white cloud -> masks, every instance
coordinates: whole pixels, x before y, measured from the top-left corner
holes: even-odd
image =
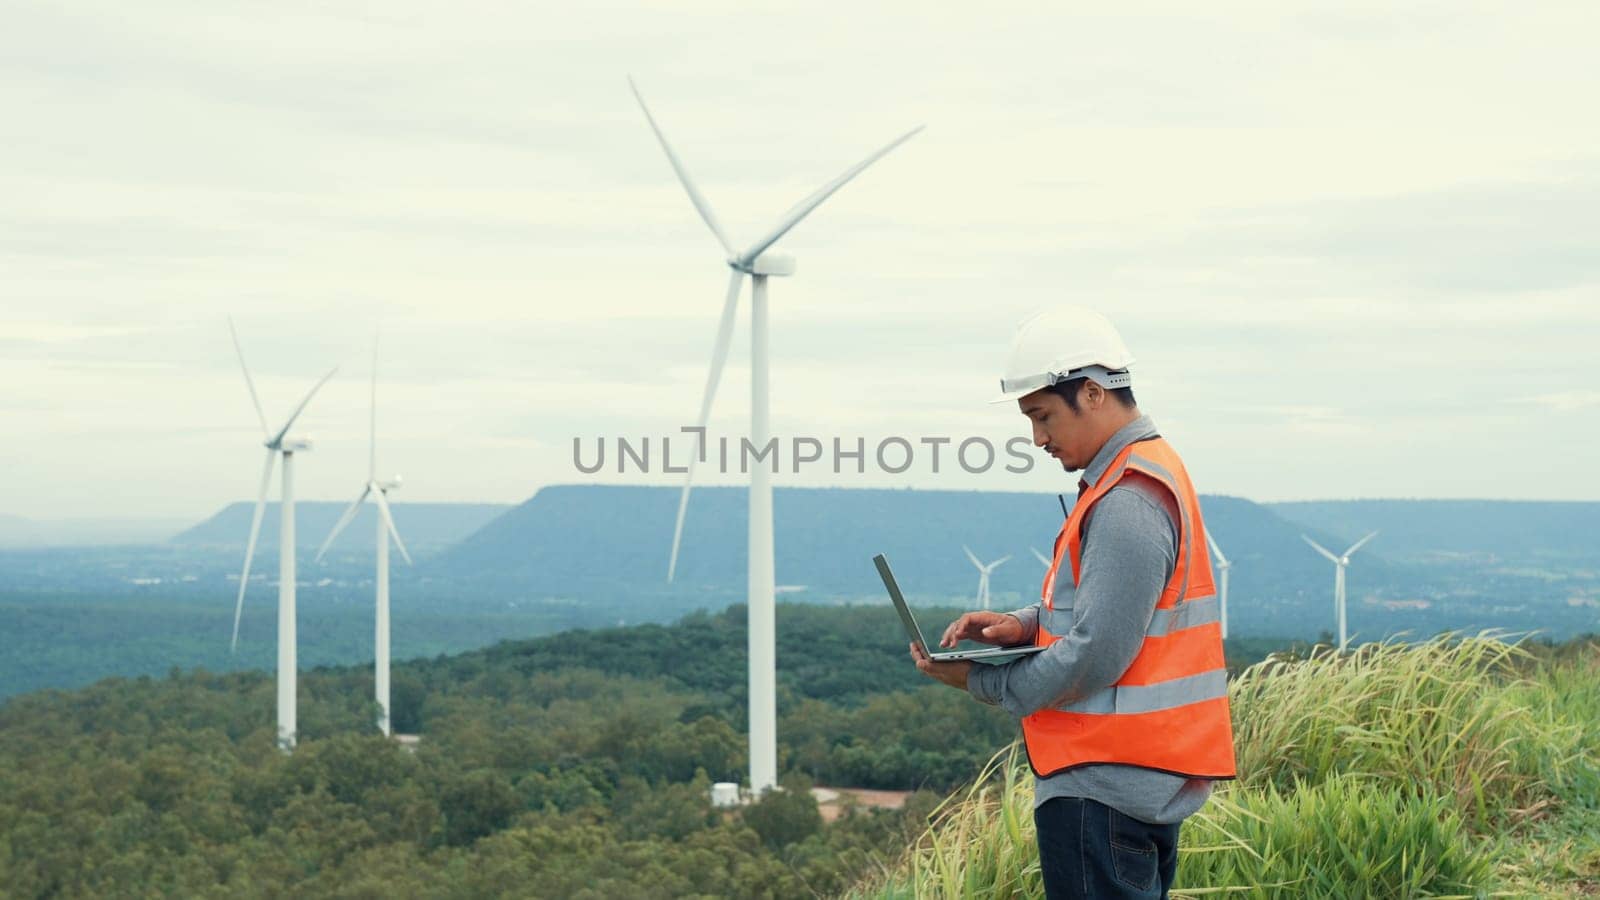
[[[1600,406],[1600,390],[1574,390],[1536,395],[1529,398],[1532,402],[1559,412],[1572,412]]]
[[[1600,383],[1588,362],[1600,324],[1599,123],[1583,115],[1600,85],[1592,60],[1593,4],[1469,5],[1154,3],[1087,10],[1037,2],[993,10],[937,4],[812,4],[796,9],[697,4],[233,4],[171,3],[17,4],[0,39],[0,82],[5,299],[0,304],[0,427],[13,437],[0,451],[0,509],[27,515],[198,515],[253,490],[255,426],[223,323],[234,314],[268,411],[286,409],[327,365],[345,367],[306,415],[320,445],[300,474],[310,495],[342,496],[364,460],[365,376],[373,322],[383,319],[381,427],[412,498],[518,500],[542,483],[571,479],[570,436],[671,430],[696,411],[726,271],[634,106],[623,77],[631,71],[731,234],[745,238],[878,143],[918,122],[929,128],[832,199],[783,242],[801,268],[772,287],[774,429],[1013,435],[1015,413],[984,406],[1013,323],[1032,307],[1067,300],[1099,306],[1117,319],[1140,358],[1138,395],[1216,488],[1248,496],[1571,494],[1554,467],[1507,484],[1485,482],[1477,449],[1515,435],[1565,452],[1600,441],[1590,410]],[[736,429],[748,418],[748,313],[742,314],[713,422]]]

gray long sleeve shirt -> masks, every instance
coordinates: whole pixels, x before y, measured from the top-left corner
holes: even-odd
[[[1127,476],[1097,502],[1082,527],[1080,581],[1069,601],[1059,586],[1070,581],[1069,563],[1064,560],[1057,579],[1056,609],[1071,604],[1073,627],[1045,650],[1005,665],[972,667],[967,690],[980,701],[1000,706],[1020,718],[1043,708],[1063,705],[1116,683],[1137,655],[1161,592],[1174,570],[1178,552],[1178,511],[1168,490],[1136,472]],[[1128,765],[1093,764],[1036,780],[1035,806],[1057,797],[1091,798],[1138,820],[1159,824],[1177,822],[1198,810],[1209,796],[1211,782]],[[1083,481],[1093,486],[1127,444],[1159,435],[1149,417],[1142,416],[1113,434],[1084,471]],[[1039,604],[1015,611],[1029,642],[1036,636]]]

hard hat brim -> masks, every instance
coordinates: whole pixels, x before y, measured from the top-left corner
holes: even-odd
[[[1012,401],[1062,382],[1078,378],[1087,378],[1110,390],[1129,386],[1131,379],[1126,367],[1112,370],[1096,363],[1063,373],[1049,372],[1033,376],[1001,380],[1002,393],[988,401],[989,405]]]
[[[987,401],[988,405],[993,405],[1010,402],[1014,402],[1025,396],[1039,390],[1043,390],[1043,387],[1031,387],[1033,388],[1020,389],[1005,391],[995,396]]]

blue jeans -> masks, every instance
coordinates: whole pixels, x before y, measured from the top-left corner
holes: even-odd
[[[1136,820],[1098,802],[1079,798],[1057,798],[1046,801],[1034,811],[1044,886],[1048,900],[1100,900],[1104,898],[1166,898],[1176,871],[1179,824],[1155,825]]]

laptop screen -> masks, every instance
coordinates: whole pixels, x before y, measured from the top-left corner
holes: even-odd
[[[908,607],[893,575],[886,557],[882,554],[873,556],[873,561],[896,608],[908,636],[924,654],[929,654],[928,647],[917,624]]]

